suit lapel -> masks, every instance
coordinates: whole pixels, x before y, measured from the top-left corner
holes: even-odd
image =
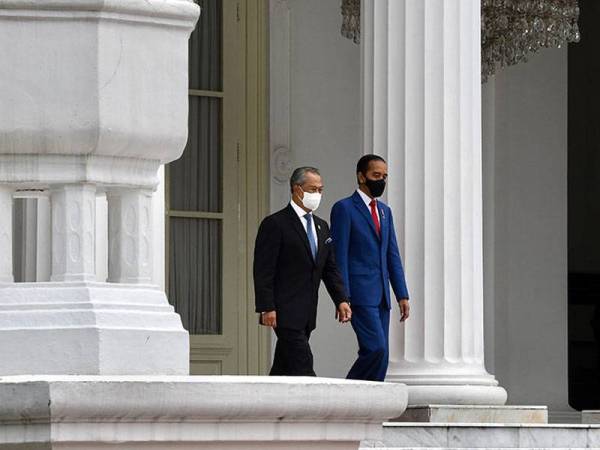
[[[318,246],[317,253],[317,257],[316,259],[318,263],[323,255],[323,251],[325,248],[325,240],[329,237],[325,235],[325,230],[321,223],[321,219],[317,218],[313,215],[315,219],[315,223],[317,235]]]
[[[389,219],[386,215],[383,206],[378,202],[379,217],[380,221],[382,249],[388,241],[389,235],[389,225],[388,221]]]
[[[367,222],[375,236],[379,240],[380,238],[376,230],[374,222],[368,207],[366,205],[359,194],[355,192],[352,197],[354,205],[363,216]]]
[[[308,253],[310,260],[314,262],[308,239],[307,234],[302,223],[300,219],[294,210],[291,205],[288,205],[287,211],[288,213],[288,217],[293,227],[296,231],[304,244],[305,248]]]

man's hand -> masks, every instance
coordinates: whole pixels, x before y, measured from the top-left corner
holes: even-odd
[[[261,313],[261,323],[262,325],[270,327],[275,328],[277,327],[276,316],[276,311],[271,311],[267,312]]]
[[[351,310],[350,306],[348,302],[343,302],[338,305],[338,307],[336,311],[336,319],[341,323],[346,323],[351,320],[352,313]]]
[[[407,299],[400,299],[399,303],[400,311],[401,315],[400,322],[404,322],[405,321],[409,318],[410,310],[409,300]]]

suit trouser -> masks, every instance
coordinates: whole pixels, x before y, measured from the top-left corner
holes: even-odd
[[[351,379],[377,381],[384,381],[387,370],[389,358],[389,329],[390,311],[387,306],[387,304],[384,299],[379,306],[364,306],[352,305],[352,318],[351,323],[357,337],[359,347],[358,358],[348,373],[347,378]]]
[[[296,330],[277,327],[274,330],[277,336],[273,365],[269,374],[275,376],[279,375],[288,376],[316,376],[313,367],[313,355],[309,343],[311,330]]]

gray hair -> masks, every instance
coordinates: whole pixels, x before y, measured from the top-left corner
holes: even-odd
[[[306,181],[306,173],[312,173],[320,176],[320,173],[318,169],[313,167],[306,166],[304,167],[300,167],[295,169],[292,174],[290,180],[290,188],[293,192],[294,185],[303,185]]]

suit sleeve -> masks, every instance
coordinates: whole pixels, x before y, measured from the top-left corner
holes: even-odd
[[[336,262],[349,298],[350,300],[352,295],[350,288],[349,277],[348,258],[349,250],[351,223],[349,213],[340,201],[333,206],[331,213],[331,234],[333,242]]]
[[[255,304],[257,313],[276,310],[274,294],[274,287],[276,270],[280,248],[282,240],[281,231],[273,218],[267,217],[260,225],[255,243],[253,272],[255,293]]]
[[[345,286],[340,272],[337,265],[333,246],[329,249],[323,272],[322,277],[328,292],[337,308],[337,306],[348,299]],[[326,224],[324,225],[328,228]]]
[[[390,281],[397,300],[409,298],[409,294],[407,289],[403,267],[397,241],[393,219],[392,210],[388,209],[390,220],[390,239],[387,256],[388,268],[390,277]]]

